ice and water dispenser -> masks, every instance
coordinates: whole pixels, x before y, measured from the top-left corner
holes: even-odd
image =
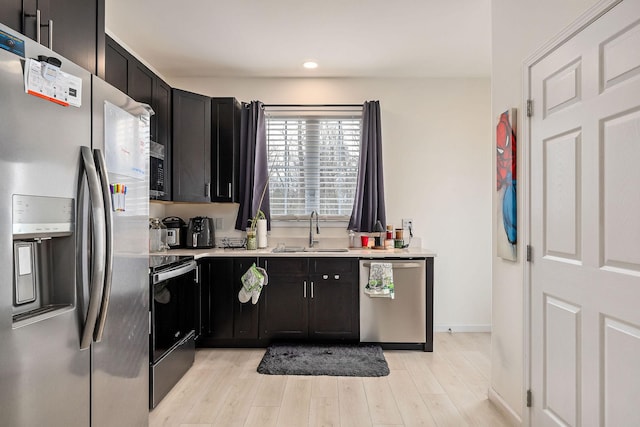
[[[55,315],[59,311],[64,311],[73,308],[75,298],[76,268],[75,215],[74,199],[51,197],[20,195],[13,195],[12,201],[13,251],[14,255],[13,272],[13,321],[15,327]]]

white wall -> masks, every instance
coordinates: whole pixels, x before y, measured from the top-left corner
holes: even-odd
[[[595,3],[595,0],[539,0],[534,2],[526,0],[492,0],[492,82],[491,93],[493,117],[510,107],[518,107],[518,140],[521,145],[518,149],[518,164],[523,165],[522,149],[523,137],[522,133],[523,77],[523,61]],[[493,276],[492,309],[493,328],[492,339],[492,364],[491,393],[518,419],[522,419],[524,412],[524,374],[523,327],[524,323],[523,298],[523,246],[524,235],[522,226],[523,188],[518,187],[518,262],[504,261],[496,256],[495,238],[493,246]],[[522,182],[522,168],[518,168],[518,182]],[[496,199],[494,190],[493,203],[495,213]],[[494,214],[492,223],[495,231],[496,218]]]
[[[436,251],[435,272],[434,323],[438,329],[469,330],[489,330],[491,322],[491,196],[493,177],[491,168],[492,148],[490,118],[490,82],[488,78],[470,79],[218,79],[206,78],[170,79],[169,83],[174,87],[212,96],[233,96],[243,101],[260,100],[266,103],[357,103],[378,99],[381,105],[387,222],[399,225],[401,218],[413,218],[416,236],[421,239],[423,247]],[[200,211],[209,210],[209,216],[224,216],[226,233],[232,233],[234,212],[221,205],[197,205]],[[168,204],[165,208],[167,213],[188,212],[194,207]],[[276,229],[274,233],[305,235],[306,229]],[[333,235],[346,236],[346,230],[333,230]],[[323,229],[320,238],[331,234],[332,230]]]

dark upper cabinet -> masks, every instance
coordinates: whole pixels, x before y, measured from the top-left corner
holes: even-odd
[[[23,5],[22,7],[23,0],[2,0],[0,3],[0,22],[16,31],[21,32],[22,26],[22,15]]]
[[[174,201],[193,202],[211,202],[211,102],[209,97],[177,89],[172,89],[173,135],[172,164],[173,169],[172,192]]]
[[[129,74],[128,81],[128,95],[137,101],[147,104],[151,106],[153,97],[154,80],[156,77],[154,73],[141,63],[136,60],[130,62],[128,69]],[[154,140],[154,132],[152,129],[152,140]]]
[[[150,132],[151,140],[164,146],[164,188],[165,196],[153,198],[161,200],[171,200],[172,152],[172,130],[171,87],[109,36],[106,36],[105,57],[105,80],[137,101],[149,104],[156,113],[151,117]]]
[[[240,120],[241,104],[234,98],[214,98],[212,100],[212,176],[213,186],[211,200],[215,202],[238,202],[239,184],[238,185],[239,173]]]
[[[164,186],[165,196],[160,198],[162,200],[171,200],[172,182],[170,178],[172,174],[172,113],[171,108],[172,102],[171,98],[172,90],[168,84],[159,78],[156,78],[154,82],[152,101],[151,105],[155,113],[151,121],[152,139],[165,147],[164,171],[165,175],[165,181]]]
[[[128,93],[129,65],[133,58],[131,55],[116,42],[112,40],[109,36],[106,36],[105,59],[105,75],[104,79],[109,83],[124,93]]]
[[[9,0],[3,0],[0,9],[0,21],[30,38],[37,40],[39,35],[39,42],[91,72],[100,75],[104,64],[104,14],[105,0],[25,0],[21,1]],[[40,18],[40,27],[38,32],[38,14]]]

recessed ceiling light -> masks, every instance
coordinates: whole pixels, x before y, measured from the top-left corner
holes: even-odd
[[[310,69],[314,69],[318,67],[318,65],[316,62],[312,61],[308,61],[303,64],[304,69],[305,68]]]

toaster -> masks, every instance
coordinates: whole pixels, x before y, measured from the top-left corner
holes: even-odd
[[[206,217],[195,217],[190,219],[187,230],[186,243],[186,248],[213,248],[215,245],[214,226],[212,218]]]

